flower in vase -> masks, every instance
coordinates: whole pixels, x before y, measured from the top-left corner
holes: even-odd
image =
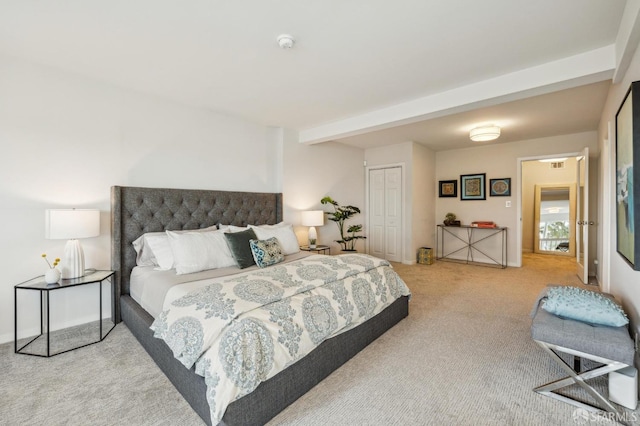
[[[47,265],[48,263],[49,268],[53,269],[60,263],[60,259],[58,258],[55,259],[52,265],[47,258],[46,252],[40,256],[46,261]]]

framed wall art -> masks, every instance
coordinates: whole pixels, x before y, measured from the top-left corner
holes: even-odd
[[[636,147],[635,143],[640,141],[640,81],[632,83],[616,115],[616,217],[617,251],[630,265],[635,270],[640,270],[640,232],[634,232],[640,225],[639,221],[640,205],[640,175],[635,168],[635,164],[640,164],[640,147]]]
[[[498,179],[490,179],[490,196],[511,196],[511,178],[500,178]]]
[[[461,200],[485,200],[486,198],[485,185],[486,187],[485,181],[486,173],[477,174],[460,175],[460,190]]]
[[[439,197],[457,197],[457,180],[444,180],[439,182]]]

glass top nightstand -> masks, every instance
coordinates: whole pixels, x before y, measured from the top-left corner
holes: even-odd
[[[49,357],[100,342],[105,338],[115,326],[115,286],[113,281],[114,271],[106,270],[97,270],[99,271],[88,272],[85,276],[71,279],[61,279],[58,283],[47,284],[42,276],[21,283],[14,286],[14,348],[16,353],[45,357]],[[99,312],[99,334],[97,339],[88,341],[81,339],[81,343],[74,343],[73,347],[52,352],[51,348],[50,317],[50,291],[63,290],[90,284],[98,284],[99,296],[99,302],[97,307]],[[18,291],[36,291],[40,292],[39,298],[40,332],[37,336],[20,340],[29,340],[19,348],[18,329]],[[102,314],[102,288],[104,280],[109,280],[111,285],[111,321],[106,320],[107,324],[103,326],[104,320]]]
[[[326,245],[318,245],[317,244],[315,248],[311,248],[307,245],[303,245],[305,246],[300,246],[300,249],[304,251],[311,251],[315,252],[319,254],[326,254],[330,255],[330,247]]]

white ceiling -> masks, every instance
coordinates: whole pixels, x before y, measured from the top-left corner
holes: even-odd
[[[333,0],[311,1],[289,0],[114,0],[104,1],[68,0],[0,0],[0,52],[112,84],[265,124],[300,130],[304,142],[337,140],[363,147],[414,140],[437,149],[449,149],[469,143],[465,133],[472,124],[489,121],[505,124],[500,142],[505,142],[596,129],[615,64],[614,49],[626,2],[622,0],[392,0]],[[278,34],[290,33],[297,39],[293,50],[281,50],[275,42]]]

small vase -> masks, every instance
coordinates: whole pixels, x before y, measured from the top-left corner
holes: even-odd
[[[61,274],[59,270],[54,268],[50,268],[45,272],[44,277],[45,282],[49,284],[56,283],[60,280]]]

